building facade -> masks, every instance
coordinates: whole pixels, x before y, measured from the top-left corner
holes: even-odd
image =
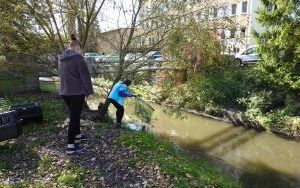
[[[155,1],[148,1],[141,11],[139,19],[141,23],[135,30],[134,35],[134,39],[131,44],[131,51],[139,51],[156,46],[156,51],[160,46],[156,44],[163,39],[169,28],[181,26],[189,22],[189,19],[193,19],[199,22],[208,22],[215,23],[220,26],[215,29],[215,32],[226,48],[224,52],[233,55],[255,45],[255,40],[252,34],[252,31],[262,32],[263,28],[257,21],[257,10],[262,6],[260,0],[186,0],[187,4],[187,8],[183,11],[174,11],[168,4],[161,3],[156,1],[156,9],[159,3],[162,17],[174,17],[168,19],[171,21],[161,21],[160,16],[150,15],[152,14],[151,9]],[[122,28],[98,34],[97,45],[97,49],[100,54],[107,54],[118,53],[120,50],[121,35],[126,38],[129,34],[130,28]],[[231,24],[219,24],[223,22],[223,21]],[[125,32],[125,35],[120,34]]]
[[[253,36],[252,31],[254,30],[260,33],[263,31],[263,27],[258,23],[256,19],[258,15],[256,11],[260,8],[261,4],[260,0],[220,0],[220,8],[218,9],[217,16],[215,13],[211,16],[219,18],[226,17],[230,18],[233,22],[235,27],[229,30],[227,29],[222,30],[220,37],[224,44],[227,48],[229,52],[234,54],[244,50],[251,46],[255,45],[255,40]]]
[[[181,25],[185,23],[190,19],[193,19],[199,22],[219,22],[217,21],[225,20],[231,23],[231,25],[229,28],[228,24],[222,28],[222,26],[216,29],[216,33],[224,44],[226,48],[226,53],[235,54],[251,46],[255,45],[255,39],[253,38],[252,31],[253,29],[259,33],[264,29],[259,24],[256,19],[258,15],[257,15],[256,11],[260,8],[261,4],[260,0],[187,0],[187,7],[184,11],[186,12],[177,12],[173,10],[169,7],[162,5],[162,9],[165,9],[164,16],[169,14],[173,16],[177,13],[177,24]],[[156,20],[150,20],[143,23],[143,28],[145,29],[153,27],[159,27],[162,25]],[[151,8],[151,2],[150,0],[141,14],[142,19],[147,16],[147,14]],[[160,37],[154,35],[150,37],[149,42]]]
[[[110,54],[116,54],[120,53],[121,49],[121,45],[124,45],[128,40],[130,32],[130,28],[119,28],[121,29],[117,29],[105,32],[99,33],[97,39],[97,52],[103,55]],[[135,28],[133,36],[131,40],[132,40],[129,47],[129,52],[144,52],[151,49],[154,50],[158,48],[159,47],[153,47],[153,45],[157,43],[158,38],[155,36],[159,36],[159,35],[158,31],[155,35],[153,35],[142,28],[140,27],[136,27],[138,28]]]

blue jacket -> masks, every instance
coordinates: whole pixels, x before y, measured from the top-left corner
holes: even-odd
[[[130,93],[129,94],[128,88],[126,84],[122,84],[124,83],[121,81],[119,81],[119,82],[115,84],[111,92],[110,93],[108,98],[115,100],[116,102],[123,106],[124,104],[125,99],[126,97],[130,97],[134,96]]]

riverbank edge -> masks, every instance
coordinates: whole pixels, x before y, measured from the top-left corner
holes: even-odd
[[[282,131],[276,130],[268,130],[264,128],[262,124],[257,121],[249,121],[245,119],[243,119],[241,114],[236,112],[226,110],[222,109],[223,111],[223,116],[225,117],[219,117],[208,114],[207,113],[189,109],[185,109],[184,111],[191,113],[195,115],[201,116],[209,118],[216,120],[221,121],[232,124],[234,126],[239,126],[243,127],[247,129],[253,129],[259,131],[264,131],[268,133],[274,134],[283,138],[294,140],[300,142],[300,135],[295,135],[291,133],[287,133]]]
[[[220,121],[232,124],[234,126],[239,127],[243,127],[247,129],[253,129],[257,131],[264,131],[271,134],[275,134],[275,135],[283,138],[292,140],[300,142],[300,135],[294,135],[294,134],[281,131],[277,130],[268,130],[265,128],[263,126],[259,121],[250,121],[241,117],[243,116],[241,112],[230,111],[225,109],[221,109],[222,113],[222,117],[220,116],[216,116],[206,113],[202,111],[195,110],[193,109],[183,108],[182,111],[185,112],[204,117],[219,121]],[[152,100],[144,100],[151,103],[154,103],[159,105],[163,105],[168,107],[172,107],[174,106],[170,104],[158,104],[157,102]]]

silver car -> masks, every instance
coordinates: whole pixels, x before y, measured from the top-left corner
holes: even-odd
[[[251,46],[253,47],[250,47],[244,51],[236,55],[235,58],[237,62],[238,63],[242,66],[244,65],[248,65],[257,63],[257,62],[259,59],[258,54],[256,50],[256,46]]]
[[[85,52],[84,57],[86,61],[96,62],[100,62],[102,58],[102,56],[97,53],[91,52],[93,53],[86,53]]]

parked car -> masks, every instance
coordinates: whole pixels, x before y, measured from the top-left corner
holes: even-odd
[[[147,59],[143,53],[128,53],[127,55],[126,53],[125,60],[127,62],[131,62],[135,61],[136,62],[143,61],[147,60]]]
[[[162,53],[159,51],[151,51],[146,54],[147,59],[152,60],[156,59],[157,58],[162,58]]]
[[[115,63],[119,61],[119,55],[117,54],[106,54],[108,55],[104,55],[102,58],[102,62],[105,63]]]
[[[96,62],[100,62],[102,60],[102,56],[97,53],[93,53],[95,52],[91,53],[86,53],[85,52],[84,57],[86,61]]]
[[[236,55],[235,58],[238,64],[239,63],[241,65],[248,65],[257,63],[258,59],[259,61],[258,55],[256,50],[256,46],[251,46],[253,47],[250,47],[244,51]]]

